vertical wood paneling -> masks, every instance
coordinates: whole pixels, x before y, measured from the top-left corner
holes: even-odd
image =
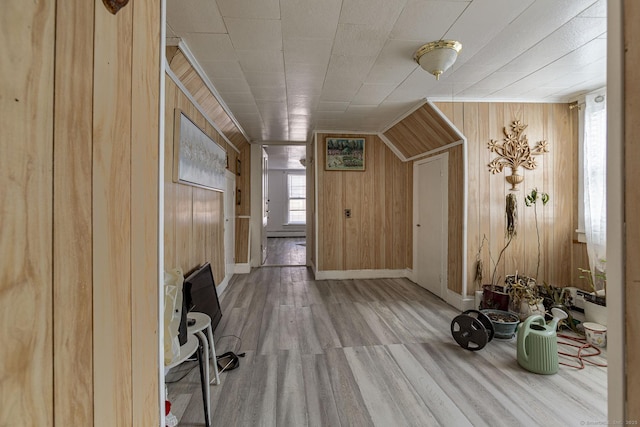
[[[490,139],[503,140],[503,127],[509,127],[514,120],[522,120],[529,127],[524,131],[531,145],[546,138],[550,145],[551,153],[536,157],[538,169],[521,171],[525,177],[517,193],[519,222],[518,235],[507,250],[497,269],[496,277],[499,283],[508,274],[520,273],[535,276],[537,260],[537,242],[533,207],[525,207],[524,195],[535,187],[550,194],[551,202],[546,206],[538,205],[538,218],[541,235],[541,264],[538,280],[561,286],[577,285],[571,282],[572,273],[568,270],[574,259],[572,238],[575,227],[572,212],[575,205],[573,176],[578,162],[574,152],[575,118],[565,104],[510,104],[438,103],[439,108],[468,139],[469,169],[468,244],[467,257],[468,269],[466,273],[469,295],[475,289],[473,280],[477,253],[483,237],[487,237],[481,257],[484,265],[484,283],[490,283],[494,263],[505,243],[505,198],[511,189],[505,178],[505,172],[491,176],[486,166],[496,154],[488,152],[487,144]],[[462,190],[461,159],[450,149],[450,217],[455,218],[463,199],[451,196]],[[449,230],[449,288],[457,292],[461,291],[461,277],[451,273],[458,271],[461,260],[455,259],[462,237],[457,226]]]
[[[625,0],[623,4],[624,10],[624,43],[625,47],[624,62],[624,112],[625,138],[624,142],[625,172],[624,179],[625,183],[624,198],[625,205],[626,237],[623,250],[626,261],[624,275],[625,279],[624,292],[626,304],[625,309],[625,342],[624,357],[626,361],[626,387],[625,394],[627,398],[625,419],[630,421],[640,419],[640,408],[637,404],[637,397],[640,393],[640,314],[638,310],[638,303],[640,299],[640,242],[640,223],[638,219],[640,208],[640,192],[637,187],[640,180],[640,148],[636,138],[640,133],[640,71],[637,66],[640,61],[640,50],[637,45],[640,41],[640,27],[636,24],[640,18],[640,5],[636,1]]]
[[[411,208],[411,182],[409,165],[401,162],[377,136],[366,135],[365,162],[366,170],[362,172],[350,171],[324,171],[326,137],[354,137],[355,135],[337,135],[317,134],[318,198],[318,265],[319,270],[405,269],[411,266],[411,233],[412,227]],[[352,218],[345,218],[344,209],[351,209]]]
[[[2,341],[0,348],[0,394],[3,406],[0,410],[0,425],[49,425],[53,417],[52,292],[52,202],[53,102],[55,6],[52,2],[35,2],[9,1],[2,4],[4,10],[0,14],[0,41],[3,47],[3,59],[0,63],[0,115],[2,122],[2,139],[0,161],[0,179],[3,187],[0,193],[0,215],[2,223],[0,230],[0,334]]]
[[[93,33],[94,2],[81,1],[57,2],[54,147],[54,242],[53,251],[54,267],[53,306],[61,309],[54,311],[55,325],[65,325],[54,329],[54,395],[66,398],[55,398],[54,425],[93,425],[93,407],[92,264],[92,114],[93,80],[93,44],[85,42]],[[68,214],[71,208],[73,215]]]
[[[248,255],[248,251],[249,247],[248,245],[249,231],[250,219],[245,217],[241,218],[236,218],[235,222],[236,224],[236,236],[235,253],[236,263],[249,263]],[[241,236],[245,236],[244,240],[240,240]]]
[[[164,247],[165,269],[181,267],[185,275],[203,263],[210,261],[216,284],[220,284],[224,276],[224,216],[224,193],[173,182],[174,110],[178,107],[192,120],[203,128],[207,134],[215,140],[219,139],[217,132],[205,119],[184,93],[170,79],[166,79],[165,112],[165,163],[164,192],[165,196]],[[241,245],[236,244],[236,250],[243,250]],[[236,262],[244,262],[239,260],[238,253],[236,253]],[[244,249],[246,259],[246,243]]]
[[[160,53],[161,1],[132,2],[133,16],[132,80],[131,107],[132,120],[131,135],[132,146],[131,151],[132,170],[131,175],[131,257],[132,263],[131,280],[132,388],[132,425],[158,425],[161,417],[157,407],[160,394],[160,386],[156,380],[161,369],[158,356],[159,342],[158,326],[159,288],[158,233],[160,226],[158,221],[159,201],[159,159],[160,141],[160,116],[162,109],[160,103]]]
[[[374,247],[379,249],[374,251],[373,265],[378,265],[386,269],[386,262],[387,254],[391,252],[388,243],[391,239],[387,235],[387,221],[385,221],[386,215],[373,215]],[[376,191],[378,196],[374,198],[373,208],[373,212],[385,212],[386,202],[393,196],[385,190],[385,174],[376,173],[371,181],[374,187],[372,191]],[[375,154],[371,162],[375,170],[384,170],[387,151],[382,144],[374,144]],[[409,223],[411,223],[411,219],[408,219]]]
[[[106,420],[115,425],[128,425],[132,423],[132,406],[131,267],[131,247],[130,243],[131,225],[131,153],[132,27],[132,7],[125,7],[115,16],[111,15],[100,1],[96,1],[95,14],[95,50],[94,54],[93,163],[93,215],[94,233],[93,244],[94,266],[93,276],[94,290],[93,318],[94,350],[94,420]]]
[[[360,269],[364,268],[363,255],[367,248],[363,246],[363,235],[368,233],[371,230],[366,230],[363,226],[363,220],[366,215],[367,207],[364,202],[363,185],[363,179],[364,173],[356,172],[342,174],[343,182],[342,188],[338,187],[336,194],[341,194],[342,198],[340,205],[347,209],[351,209],[351,217],[348,219],[344,213],[334,212],[336,216],[340,215],[344,217],[343,240],[344,268],[348,270]],[[365,149],[365,157],[371,157]],[[365,144],[370,142],[366,137]]]
[[[477,251],[482,239],[480,231],[480,213],[482,196],[481,185],[481,161],[480,144],[469,144],[467,148],[468,164],[468,171],[467,178],[469,187],[478,189],[479,191],[469,192],[468,197],[468,221],[469,227],[467,252],[466,256],[470,263],[470,267],[467,272],[467,281],[471,287],[474,281],[475,265]],[[479,106],[482,104],[474,103],[468,103],[464,117],[464,128],[470,133],[465,135],[468,140],[481,141],[481,135],[479,114]]]

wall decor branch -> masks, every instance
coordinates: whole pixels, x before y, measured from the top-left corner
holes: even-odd
[[[523,133],[527,126],[518,120],[514,120],[510,127],[510,131],[507,127],[502,128],[505,136],[502,143],[492,139],[488,144],[488,147],[491,152],[495,152],[498,156],[488,164],[489,170],[492,174],[502,172],[505,167],[511,168],[511,175],[506,176],[506,180],[512,185],[511,190],[513,191],[517,190],[517,185],[523,181],[524,177],[517,173],[520,166],[526,169],[532,170],[538,167],[534,156],[544,154],[548,152],[548,144],[545,140],[537,142],[533,149],[529,145],[528,138]]]

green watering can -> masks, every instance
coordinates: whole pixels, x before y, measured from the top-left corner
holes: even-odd
[[[558,322],[568,317],[564,311],[557,308],[552,309],[553,320],[547,325],[542,315],[534,315],[530,316],[518,326],[517,337],[517,359],[520,366],[529,371],[540,374],[556,374],[559,368],[556,330]]]

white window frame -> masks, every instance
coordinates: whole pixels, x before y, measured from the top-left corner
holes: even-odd
[[[286,188],[287,206],[287,225],[306,225],[306,176],[304,172],[287,172],[286,182],[287,190]],[[305,219],[302,221],[292,221],[290,215],[291,211],[290,206],[290,202],[292,199],[297,200],[305,200]],[[290,176],[298,176],[302,177],[305,185],[305,195],[299,198],[297,197],[294,198],[290,197]]]

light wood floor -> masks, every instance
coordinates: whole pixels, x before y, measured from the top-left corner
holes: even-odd
[[[483,350],[472,352],[460,348],[450,335],[450,321],[459,313],[441,300],[406,279],[314,281],[306,268],[262,267],[247,275],[236,275],[221,298],[223,318],[215,332],[218,354],[228,351],[245,352],[239,368],[221,375],[222,384],[211,388],[213,426],[466,426],[576,426],[606,421],[606,368],[591,366],[578,370],[562,366],[557,375],[541,376],[522,370],[516,362],[516,340],[492,340]],[[184,379],[168,386],[168,395],[181,426],[204,426],[197,363],[188,363],[170,375],[177,378],[192,369]]]
[[[303,237],[271,237],[267,239],[267,255],[264,266],[304,266],[306,263],[306,239]]]

